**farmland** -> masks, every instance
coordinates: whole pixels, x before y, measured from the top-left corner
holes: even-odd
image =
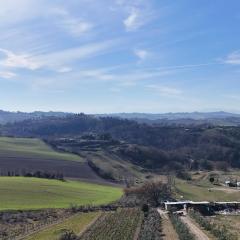
[[[48,158],[60,160],[68,160],[82,162],[83,160],[78,156],[73,154],[63,153],[57,152],[52,149],[42,141],[38,139],[30,138],[15,138],[1,137],[0,140],[0,157],[10,156],[27,157],[37,157],[43,159]]]
[[[196,201],[239,201],[240,199],[240,191],[222,187],[212,187],[214,186],[209,187],[209,185],[203,186],[205,185],[197,184],[196,182],[180,180],[181,179],[176,179],[176,185],[177,197],[180,198],[181,196],[185,199]]]
[[[87,230],[80,239],[83,240],[113,240],[111,239],[120,240],[128,240],[133,239],[138,227],[139,223],[141,223],[143,217],[141,212],[137,209],[121,209],[114,213],[107,213],[100,218],[88,231]]]
[[[81,213],[71,217],[61,223],[48,227],[44,230],[37,233],[33,234],[26,238],[26,240],[58,240],[63,231],[67,229],[68,230],[72,231],[77,234],[78,234],[86,228],[92,221],[98,217],[101,213],[94,212],[92,213]]]
[[[99,181],[101,180],[93,171],[88,165],[83,158],[80,157],[80,156],[68,153],[58,152],[54,150],[49,146],[42,141],[38,139],[28,138],[16,138],[0,137],[0,173],[3,175],[7,175],[8,171],[19,173],[25,171],[31,172],[40,170],[53,173],[60,172],[66,177],[77,178],[82,178],[94,180]]]
[[[240,226],[240,216],[224,216],[220,215],[213,218],[210,217],[208,218],[210,221],[218,226],[222,226],[223,227],[225,226],[228,230],[230,232],[238,237],[239,240],[240,238],[240,230],[239,232]]]
[[[122,194],[122,190],[119,188],[101,185],[87,183],[75,181],[68,181],[64,182],[55,180],[38,179],[34,178],[14,177],[0,177],[0,210],[38,209],[49,208],[66,208],[70,206],[70,204],[84,205],[89,204],[103,204],[112,202],[120,198]]]

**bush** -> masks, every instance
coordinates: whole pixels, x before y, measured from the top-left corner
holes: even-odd
[[[78,238],[76,234],[72,231],[68,230],[65,230],[64,233],[63,232],[59,239],[60,240],[77,240]]]

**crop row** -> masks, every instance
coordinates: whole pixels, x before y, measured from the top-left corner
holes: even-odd
[[[190,216],[201,226],[206,230],[210,232],[219,240],[236,240],[239,238],[227,230],[227,228],[225,225],[221,226],[218,225],[205,218],[198,212],[192,210],[191,212],[190,210]]]
[[[161,222],[161,218],[159,214],[156,209],[151,209],[146,216],[145,216],[142,224],[140,233],[138,237],[138,240],[161,240],[162,238],[162,234],[161,230],[162,230]]]
[[[83,234],[80,238],[82,240],[113,240],[111,239],[118,240],[127,240],[134,239],[135,234],[140,222],[142,221],[143,216],[142,212],[138,209],[134,208],[129,208],[127,209],[120,209],[115,212],[105,214],[97,220],[95,224]]]
[[[180,240],[195,240],[195,236],[191,233],[189,229],[182,221],[177,215],[170,214],[170,219],[177,233]]]

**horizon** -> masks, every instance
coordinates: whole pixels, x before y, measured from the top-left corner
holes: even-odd
[[[82,114],[81,113],[88,115],[105,115],[124,114],[135,114],[158,115],[177,114],[212,114],[217,113],[232,114],[239,115],[240,113],[240,112],[231,112],[219,110],[220,111],[201,111],[183,112],[110,112],[108,113],[104,112],[94,113],[80,112],[82,111],[76,112],[70,112],[58,110],[54,111],[53,110],[49,110],[43,111],[45,110],[24,111],[14,110],[13,111],[4,109],[0,109],[0,111],[12,113],[24,113],[28,114],[40,112],[45,113],[52,113],[50,112],[57,113],[78,114]]]
[[[222,111],[234,113],[240,113],[239,77],[240,69],[240,33],[239,28],[240,16],[239,12],[240,2],[219,0],[217,5],[207,0],[199,2],[190,2],[186,0],[181,0],[177,2],[166,3],[162,0],[134,0],[130,2],[126,0],[104,0],[100,1],[72,0],[67,1],[59,0],[9,0],[0,3],[1,29],[0,46],[0,109],[7,109],[11,111],[32,112],[38,109],[45,111],[56,111],[93,114],[127,112],[149,113],[155,114],[191,112],[213,112]]]

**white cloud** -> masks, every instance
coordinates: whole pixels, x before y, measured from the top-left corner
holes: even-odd
[[[39,62],[41,66],[50,68],[55,69],[55,70],[74,62],[77,61],[97,56],[105,53],[114,46],[118,43],[118,40],[108,40],[110,41],[106,41],[89,44],[83,45],[84,46],[74,48],[66,49],[51,53],[37,56],[37,62]]]
[[[139,20],[140,16],[138,15],[140,14],[138,10],[136,9],[132,9],[130,14],[123,22],[127,31],[133,31],[138,29],[141,25],[140,21]]]
[[[47,68],[53,70],[57,72],[71,72],[71,67],[64,67],[71,63],[81,60],[97,56],[105,53],[116,44],[118,43],[118,40],[110,40],[102,42],[98,43],[95,43],[84,45],[80,47],[65,49],[54,52],[38,55],[32,56],[28,53],[18,54],[14,53],[11,51],[4,49],[0,49],[0,51],[6,56],[0,61],[0,65],[6,68],[22,68],[30,70],[36,70],[42,68]]]
[[[155,91],[161,95],[164,96],[173,97],[177,97],[183,94],[182,90],[179,89],[166,86],[158,85],[154,85],[154,84],[152,85],[147,85],[146,87]]]
[[[10,79],[16,76],[16,74],[12,72],[0,71],[0,78]]]
[[[143,61],[144,60],[149,56],[150,56],[150,54],[147,50],[141,49],[137,49],[133,51],[135,52],[134,53],[139,59],[139,60]]]
[[[93,24],[88,21],[72,16],[69,12],[64,9],[54,9],[53,8],[52,13],[57,16],[57,25],[62,28],[69,33],[74,36],[80,36],[88,32],[93,28]]]
[[[240,51],[236,51],[228,55],[226,59],[224,61],[225,63],[235,65],[240,65]]]
[[[16,54],[8,50],[4,49],[0,49],[0,53],[1,51],[6,57],[2,60],[0,61],[0,65],[4,66],[2,67],[15,68],[23,68],[27,69],[34,70],[38,69],[40,67],[38,63],[34,62],[34,61],[29,55],[25,54]]]
[[[58,68],[57,72],[62,73],[68,73],[72,71],[72,68],[68,67],[63,67],[59,69]]]

